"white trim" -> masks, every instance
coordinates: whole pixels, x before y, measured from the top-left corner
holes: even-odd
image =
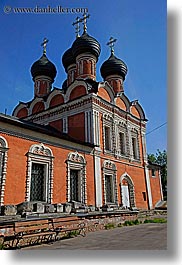
[[[27,109],[27,114],[29,110],[27,107],[27,103],[19,103],[15,108],[13,111],[13,116],[16,117],[17,117],[18,112],[22,109],[25,108]]]
[[[6,182],[7,167],[8,153],[8,144],[6,140],[3,136],[0,136],[0,144],[1,142],[0,150],[2,147],[2,153],[4,153],[3,161],[2,170],[0,178],[0,206],[4,205],[4,198]]]
[[[63,98],[64,101],[64,95],[60,90],[56,89],[54,89],[49,95],[46,102],[46,109],[50,107],[50,103],[53,98],[57,95],[61,95]],[[64,105],[64,102],[63,103]]]
[[[145,172],[146,186],[148,198],[148,203],[149,209],[152,209],[153,208],[152,195],[150,181],[149,170],[146,164],[145,167]]]
[[[110,103],[115,104],[114,102],[115,98],[114,99],[115,95],[114,91],[111,85],[106,81],[104,82],[100,82],[98,85],[98,91],[99,93],[99,88],[103,88],[107,91],[109,95],[111,100]]]
[[[92,123],[91,118],[91,111],[85,111],[85,141],[91,143],[91,127]]]
[[[99,156],[95,155],[94,158],[94,167],[95,175],[94,173],[95,179],[95,191],[96,207],[101,207],[102,205],[102,183],[101,166],[101,160]]]
[[[158,172],[159,176],[160,188],[161,196],[161,200],[165,199],[163,197],[162,183],[161,178],[161,172],[159,168],[159,174]]]
[[[86,162],[84,157],[76,151],[77,152],[70,152],[68,155],[67,162],[66,160],[67,166],[67,191],[66,198],[67,196],[67,200],[69,203],[71,198],[70,191],[70,171],[73,170],[78,170],[79,172],[79,184],[80,184],[78,197],[79,197],[81,203],[87,204],[87,189],[86,170]]]
[[[51,203],[52,203],[53,195],[53,155],[52,150],[48,147],[46,147],[42,144],[35,144],[30,147],[28,154],[27,152],[27,163],[26,182],[26,188],[25,201],[30,201],[31,184],[32,164],[33,163],[41,164],[46,165],[46,169],[45,183],[46,181],[45,189],[45,193],[44,197],[46,202]]]
[[[122,187],[122,182],[124,178],[128,183],[130,187],[129,189],[130,199],[130,206],[134,208],[135,206],[136,208],[136,203],[135,192],[135,188],[134,183],[132,179],[128,173],[126,171],[120,178],[120,184]],[[121,201],[122,199],[122,188],[120,189],[121,195]]]

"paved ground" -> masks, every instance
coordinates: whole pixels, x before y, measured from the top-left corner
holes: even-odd
[[[47,249],[61,249],[74,250],[78,249],[87,250],[163,250],[167,249],[167,223],[161,224],[155,224],[149,223],[151,224],[143,224],[127,227],[116,228],[109,230],[103,230],[89,233],[84,237],[79,236],[74,238],[62,240],[49,244],[44,244],[44,245],[25,248],[23,249],[34,249],[38,250],[42,249],[46,250]]]

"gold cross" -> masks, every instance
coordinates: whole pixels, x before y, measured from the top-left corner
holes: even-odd
[[[47,44],[49,40],[45,38],[44,37],[42,44],[41,42],[41,46],[43,46],[43,54],[46,55],[46,50]]]
[[[80,26],[79,22],[80,23],[84,20],[79,18],[80,17],[77,17],[75,22],[72,23],[73,27],[74,26],[76,25],[75,30],[76,36],[77,38],[81,36],[79,35],[80,33]]]
[[[88,14],[84,13],[83,15],[83,19],[82,19],[84,27],[84,33],[88,32],[87,31],[87,27],[86,22],[87,24],[87,18],[91,17],[90,16],[90,14]]]
[[[107,44],[111,49],[111,55],[114,54],[114,43],[118,40],[113,38],[113,37],[110,37],[109,42]]]

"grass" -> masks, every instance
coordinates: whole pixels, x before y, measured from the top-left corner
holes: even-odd
[[[153,219],[146,219],[145,218],[144,223],[167,223],[167,220],[163,218],[155,218]]]
[[[130,226],[136,225],[144,223],[144,224],[147,223],[167,223],[167,220],[163,218],[155,218],[153,219],[145,219],[143,222],[138,220],[138,219],[130,221],[125,221],[123,224],[121,223],[118,224],[117,227]]]

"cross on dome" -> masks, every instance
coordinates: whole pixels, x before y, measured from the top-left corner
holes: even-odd
[[[83,14],[83,19],[82,19],[84,27],[84,33],[88,32],[87,31],[87,24],[86,26],[87,22],[87,18],[91,17],[90,16],[90,14],[83,13],[85,14]]]
[[[109,42],[107,44],[111,49],[111,55],[115,54],[114,53],[114,43],[118,40],[113,38],[114,37],[110,37]]]
[[[43,54],[46,55],[46,50],[47,44],[49,40],[46,38],[44,38],[42,44],[41,42],[41,46],[43,46]]]
[[[78,23],[80,23],[84,20],[82,19],[78,17],[77,17],[75,22],[72,23],[73,27],[74,26],[76,25],[75,30],[76,36],[77,38],[81,36],[79,35],[80,33],[80,24]]]

